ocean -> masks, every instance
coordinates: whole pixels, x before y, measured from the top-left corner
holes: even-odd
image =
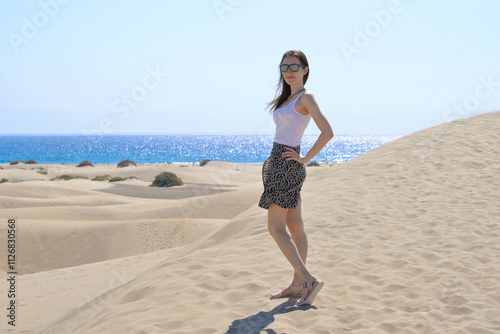
[[[24,161],[33,160],[39,163],[60,164],[77,164],[85,160],[99,164],[116,164],[122,160],[129,159],[142,164],[165,163],[186,163],[199,162],[205,159],[238,163],[264,163],[271,151],[274,137],[270,135],[92,135],[0,135],[0,164],[8,164],[14,160]],[[401,137],[403,135],[337,135],[310,161],[343,163],[372,149]],[[314,144],[319,135],[303,135],[300,154],[305,155]]]

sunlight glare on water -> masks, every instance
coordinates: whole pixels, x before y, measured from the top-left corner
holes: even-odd
[[[124,135],[102,136],[62,135],[58,136],[40,135],[2,135],[0,139],[0,164],[7,164],[14,160],[26,161],[32,159],[40,163],[65,163],[76,164],[86,159],[94,163],[117,163],[125,159],[129,159],[139,163],[182,163],[199,162],[205,159],[238,163],[262,163],[269,157],[273,143],[273,136],[255,135]],[[401,135],[337,135],[311,160],[318,162],[345,162],[372,149],[401,137]],[[305,155],[314,144],[318,135],[304,135],[301,146],[301,154]]]

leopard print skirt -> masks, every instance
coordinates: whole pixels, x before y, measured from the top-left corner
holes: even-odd
[[[301,198],[300,193],[301,189],[306,177],[306,165],[294,160],[284,160],[288,157],[283,157],[281,153],[285,152],[287,147],[291,148],[300,154],[300,145],[294,147],[274,142],[270,157],[264,162],[262,170],[262,175],[264,190],[259,201],[258,206],[265,209],[269,209],[270,205],[273,203],[283,208],[296,208],[298,202]]]

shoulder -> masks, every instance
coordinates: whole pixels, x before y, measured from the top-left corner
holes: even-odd
[[[312,92],[306,91],[301,97],[298,102],[298,106],[296,108],[298,112],[305,115],[310,114],[313,116],[316,115],[321,112],[318,110],[320,109],[318,103],[317,103],[314,95]]]
[[[303,95],[306,96],[314,96],[314,94],[310,91],[306,89]]]
[[[311,92],[307,90],[303,93],[302,97],[303,99],[310,100],[314,100],[314,94]]]
[[[310,109],[312,109],[312,106],[316,104],[314,96],[310,91],[306,90],[299,98],[297,102],[295,107],[298,112],[304,115],[306,115],[310,113]]]
[[[303,93],[300,99],[303,105],[307,107],[307,106],[311,106],[317,104],[313,93],[309,91],[307,91]]]

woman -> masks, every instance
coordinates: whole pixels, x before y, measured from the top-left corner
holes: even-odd
[[[295,50],[284,53],[280,65],[280,79],[276,99],[269,103],[276,126],[276,132],[270,157],[264,162],[262,172],[264,191],[257,206],[268,210],[268,230],[294,269],[294,276],[291,285],[279,293],[271,295],[271,299],[286,297],[301,297],[296,303],[300,305],[311,304],[324,283],[309,272],[305,265],[307,256],[308,244],[301,215],[301,200],[300,193],[302,185],[306,177],[306,163],[312,159],[327,143],[333,136],[333,132],[327,120],[320,110],[313,94],[307,91],[304,87],[309,75],[309,67],[307,59],[303,52]],[[322,132],[315,143],[305,156],[300,155],[300,146],[302,137],[311,117]],[[286,226],[289,229],[291,236],[287,233]]]

